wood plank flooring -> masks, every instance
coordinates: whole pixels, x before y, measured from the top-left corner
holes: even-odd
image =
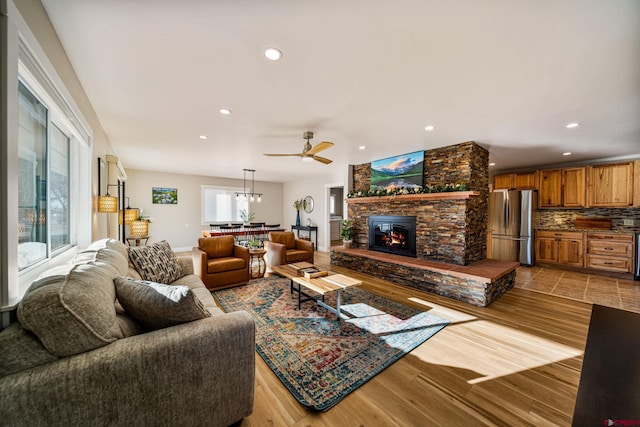
[[[574,407],[591,311],[590,304],[515,287],[489,307],[480,308],[445,298],[392,284],[383,280],[334,267],[334,271],[345,273],[364,281],[362,288],[448,319],[451,324],[352,393],[331,409],[323,413],[307,410],[296,401],[260,357],[256,356],[256,380],[254,413],[242,422],[242,426],[392,426],[454,425],[458,426],[507,425],[570,425]],[[329,268],[328,253],[316,252],[316,264]]]

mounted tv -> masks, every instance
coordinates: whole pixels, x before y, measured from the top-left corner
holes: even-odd
[[[370,187],[372,190],[381,189],[391,190],[397,188],[401,188],[414,189],[423,187],[424,175],[424,151],[417,152],[396,156],[371,162],[371,172]]]

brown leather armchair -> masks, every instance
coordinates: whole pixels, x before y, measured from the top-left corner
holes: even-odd
[[[250,262],[249,249],[235,244],[234,236],[227,236],[203,237],[198,239],[198,247],[193,247],[192,254],[195,274],[199,276],[208,289],[219,289],[249,282],[250,278]]]
[[[267,268],[274,266],[305,261],[310,263],[314,263],[314,243],[308,240],[296,239],[294,232],[288,231],[281,232],[279,231],[273,231],[268,234],[269,240],[264,242],[264,247],[266,251],[266,257]]]

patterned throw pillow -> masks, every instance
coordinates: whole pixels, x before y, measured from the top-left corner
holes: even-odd
[[[183,276],[182,272],[176,257],[167,241],[163,241],[147,246],[129,247],[129,258],[137,271],[143,280],[166,284],[169,284]]]
[[[126,312],[148,329],[155,330],[209,317],[211,317],[211,313],[205,309],[202,303],[187,286],[174,286],[117,276],[114,280],[118,300]]]

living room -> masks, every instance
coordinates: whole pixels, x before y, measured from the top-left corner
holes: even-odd
[[[638,117],[638,3],[624,0],[615,6],[566,0],[553,7],[530,1],[506,8],[499,1],[480,6],[464,1],[455,6],[412,2],[390,8],[384,5],[307,5],[309,9],[285,2],[272,10],[267,5],[190,5],[157,5],[151,14],[149,4],[86,5],[76,1],[2,0],[3,46],[2,92],[11,94],[42,81],[31,66],[36,63],[48,77],[60,98],[36,96],[43,104],[64,100],[54,122],[64,130],[67,125],[78,144],[75,170],[77,197],[70,227],[77,247],[130,231],[119,223],[117,215],[97,212],[97,196],[119,191],[118,174],[124,172],[127,203],[151,219],[148,244],[166,240],[175,251],[190,251],[209,224],[203,215],[203,187],[259,192],[263,200],[248,205],[256,221],[277,224],[288,230],[297,221],[293,201],[309,196],[314,200],[313,210],[301,212],[301,224],[317,225],[318,262],[331,267],[330,188],[353,189],[353,167],[409,152],[426,151],[473,141],[489,152],[489,183],[495,176],[555,168],[637,161],[640,157]],[[523,294],[519,290],[485,311],[440,297],[396,289],[403,298],[423,301],[463,323],[470,317],[490,322],[508,336],[533,342],[542,335],[549,350],[564,356],[547,365],[569,378],[572,388],[562,383],[561,410],[533,392],[518,409],[493,417],[489,384],[496,385],[501,374],[475,369],[485,373],[486,395],[463,408],[485,424],[531,420],[530,413],[567,420],[572,412],[592,305]],[[10,206],[19,206],[17,126],[17,96],[3,96],[3,137],[2,286],[3,325],[31,282],[44,271],[72,256],[49,250],[50,261],[28,271],[18,270],[18,214]],[[286,395],[278,399],[257,395],[254,412],[290,426],[301,420],[347,425],[344,413],[355,412],[360,402],[373,412],[391,387],[393,396],[403,395],[394,380],[386,378],[377,389],[355,397],[334,415],[308,414]],[[424,371],[441,376],[452,388],[439,390],[442,401],[455,394],[457,400],[472,383],[458,381],[471,366],[452,348],[467,345],[464,337],[442,332],[429,342],[453,353],[452,360],[461,370],[438,370],[435,365],[446,362],[422,350],[406,363],[400,381],[418,378],[431,393],[439,388],[434,379],[425,380]],[[435,409],[427,405],[416,409],[405,394],[405,415],[387,407],[375,415],[357,414],[362,425],[411,424],[413,415]],[[334,145],[318,154],[333,163],[303,162],[304,132],[313,131],[312,146],[328,141]],[[287,393],[257,360],[259,393]],[[177,189],[177,203],[161,204],[152,201],[153,188]],[[283,56],[280,62],[264,59],[262,49],[278,45]],[[530,303],[544,307],[532,315],[539,323],[520,319]],[[413,420],[414,424],[446,420],[450,406],[436,417]],[[625,208],[624,219],[638,222],[638,205]],[[374,16],[358,30],[357,11]],[[565,324],[549,325],[566,310],[572,313]],[[509,335],[508,325],[517,325],[531,335]],[[450,27],[443,37],[422,27]],[[407,89],[404,83],[415,84],[422,77],[425,88]],[[496,392],[505,406],[509,387]],[[351,59],[364,62],[369,67],[343,65]],[[545,375],[542,365],[532,368],[532,376]],[[232,51],[250,59],[234,62]],[[242,425],[260,424],[263,420],[253,417]],[[517,373],[515,369],[503,371],[504,380]],[[206,27],[216,27],[219,31],[205,36]],[[160,59],[170,51],[176,58],[170,61]],[[159,79],[165,88],[145,84]],[[344,213],[357,204],[343,202]],[[436,61],[447,62],[447,68],[434,67]],[[341,36],[346,49],[330,51],[339,46]],[[340,35],[329,41],[327,31]],[[279,400],[287,407],[273,410]],[[557,221],[550,212],[543,220]],[[242,83],[231,85],[228,75]],[[243,178],[243,169],[255,171]],[[567,209],[561,220],[576,210]],[[99,171],[100,160],[108,170]]]

